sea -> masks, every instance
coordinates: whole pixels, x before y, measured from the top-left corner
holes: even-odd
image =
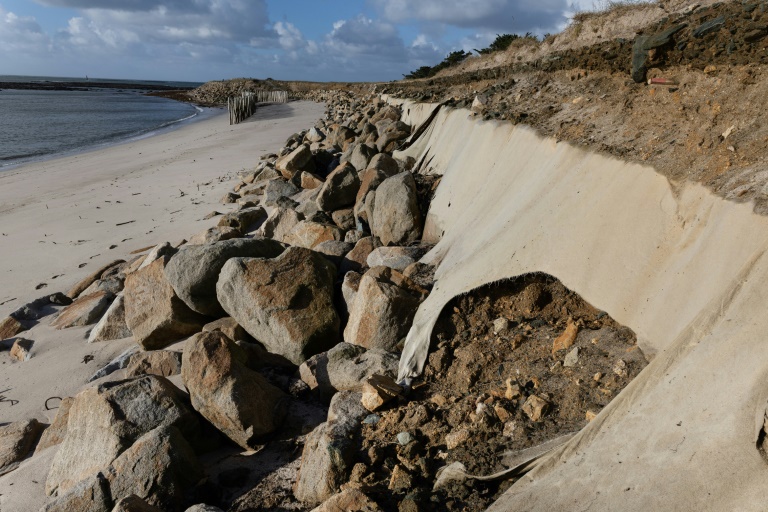
[[[197,87],[201,83],[133,80],[116,80],[91,78],[41,77],[0,75],[0,172],[28,163],[100,148],[161,133],[214,115],[219,109],[204,109],[185,102],[144,95],[145,91],[130,89],[131,85],[150,86]],[[83,87],[90,87],[94,82],[126,84],[124,88],[96,88],[88,90],[64,91],[3,89],[3,82],[49,83],[60,82],[82,82]]]

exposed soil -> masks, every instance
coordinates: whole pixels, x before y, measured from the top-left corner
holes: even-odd
[[[591,306],[550,276],[535,274],[478,289],[449,303],[441,315],[433,335],[434,346],[421,384],[413,389],[407,401],[368,418],[362,428],[362,442],[350,485],[358,485],[385,510],[484,510],[512,483],[508,481],[451,486],[432,494],[437,469],[453,462],[462,462],[470,474],[487,475],[504,469],[503,460],[506,452],[524,449],[581,429],[648,364],[637,345],[634,333]],[[578,332],[571,347],[553,353],[553,343],[569,326]],[[402,446],[397,435],[407,432],[414,439]],[[576,363],[565,357],[578,348]],[[541,418],[536,418],[535,404],[544,409]]]

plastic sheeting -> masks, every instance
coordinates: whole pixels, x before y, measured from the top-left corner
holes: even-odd
[[[752,213],[752,205],[723,201],[699,185],[676,186],[650,168],[628,163],[539,136],[529,129],[505,123],[476,121],[466,110],[441,109],[421,136],[402,154],[415,157],[422,172],[444,174],[426,221],[425,238],[438,243],[421,261],[437,264],[435,288],[417,313],[400,362],[399,379],[418,377],[426,360],[432,328],[444,306],[456,296],[492,282],[536,271],[546,272],[636,332],[640,346],[653,362],[576,437],[541,459],[535,468],[514,484],[490,510],[765,510],[768,502],[768,467],[758,448],[768,399],[768,356],[762,351],[768,344],[768,258],[768,219]],[[405,120],[415,125],[428,118],[434,106],[403,103]]]

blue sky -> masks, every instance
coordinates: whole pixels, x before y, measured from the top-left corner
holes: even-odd
[[[391,81],[420,66],[436,64],[450,51],[485,47],[500,33],[555,32],[561,29],[574,9],[591,9],[593,0],[83,0],[0,0],[0,74],[67,76],[202,81],[238,77],[331,81]]]

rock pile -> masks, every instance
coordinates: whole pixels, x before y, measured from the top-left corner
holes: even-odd
[[[0,429],[0,473],[12,471],[33,451],[56,449],[45,484],[48,499],[44,511],[86,510],[94,512],[164,510],[428,510],[487,506],[489,494],[472,502],[454,491],[429,498],[440,462],[467,462],[465,446],[481,447],[480,438],[494,449],[503,449],[505,441],[534,432],[566,404],[555,394],[542,391],[535,376],[524,382],[507,380],[504,390],[492,378],[506,364],[485,337],[478,347],[447,339],[472,323],[473,312],[463,312],[430,357],[426,387],[407,390],[394,381],[400,353],[418,307],[428,296],[435,280],[433,267],[419,261],[431,248],[420,241],[432,194],[440,176],[422,176],[413,161],[394,158],[393,153],[411,135],[414,128],[402,122],[402,111],[374,96],[355,95],[349,92],[312,92],[329,107],[325,118],[309,129],[291,136],[279,152],[265,156],[221,201],[237,207],[216,224],[176,247],[164,242],[144,254],[110,263],[73,287],[66,295],[46,296],[15,312],[0,324],[0,337],[14,339],[14,356],[21,363],[34,356],[34,342],[16,336],[53,311],[58,313],[52,325],[60,330],[89,325],[88,342],[103,343],[132,336],[136,344],[93,377],[99,382],[62,401],[52,426],[20,421]],[[551,316],[547,337],[565,321],[551,312],[565,310],[565,302],[552,300],[552,290],[526,301],[523,293],[521,318],[483,318],[485,329],[511,338],[512,351],[521,344],[512,331],[523,329],[531,338],[532,310],[544,311]],[[567,350],[531,349],[531,359],[575,371],[589,361],[590,352],[577,330],[588,320],[595,329],[612,324],[584,306],[581,319],[567,322],[572,334]],[[621,376],[600,383],[628,382],[641,364],[624,357]],[[491,462],[470,469],[490,472]],[[548,292],[552,305],[547,311],[542,298]],[[598,412],[604,401],[595,404],[591,414]]]

